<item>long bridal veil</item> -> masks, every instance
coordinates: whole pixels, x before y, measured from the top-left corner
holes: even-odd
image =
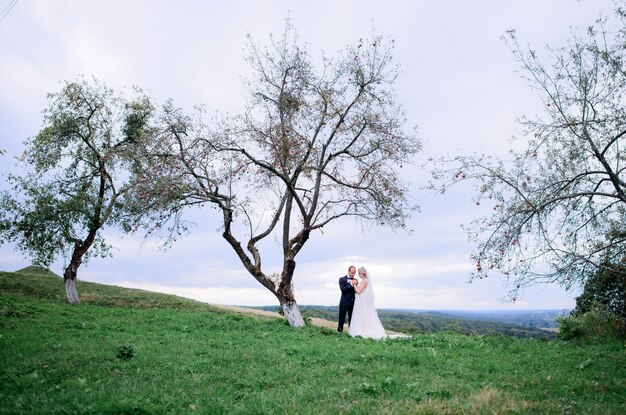
[[[372,306],[374,306],[375,297],[372,279],[371,275],[369,271],[363,267],[362,267],[365,272],[367,276],[367,285],[366,289],[364,293],[366,295]]]

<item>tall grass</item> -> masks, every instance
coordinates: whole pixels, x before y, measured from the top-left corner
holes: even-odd
[[[523,340],[497,336],[467,336],[449,333],[415,335],[411,338],[382,341],[366,340],[314,327],[293,329],[279,319],[264,319],[226,313],[211,306],[172,296],[85,283],[78,286],[84,303],[76,307],[65,304],[61,278],[24,273],[0,273],[0,414],[38,414],[61,413],[142,414],[198,413],[217,414],[461,414],[519,413],[524,414],[626,414],[626,351],[620,342],[586,345],[555,341]]]

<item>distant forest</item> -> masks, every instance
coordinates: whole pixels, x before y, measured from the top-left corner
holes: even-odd
[[[474,312],[452,311],[420,311],[379,309],[378,313],[381,321],[386,329],[409,334],[448,331],[469,335],[503,335],[521,338],[536,338],[549,340],[555,338],[558,325],[556,318],[567,313],[553,310],[520,312]],[[337,322],[338,306],[315,306],[303,305],[300,309],[304,318],[320,318]],[[255,308],[269,311],[280,312],[280,306],[253,307]]]

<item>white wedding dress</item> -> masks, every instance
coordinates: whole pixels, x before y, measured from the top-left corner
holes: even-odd
[[[356,294],[351,321],[350,321],[348,333],[353,337],[360,336],[366,338],[381,339],[387,337],[384,328],[381,323],[376,309],[374,303],[374,293],[370,276],[368,276],[367,285],[360,294]]]

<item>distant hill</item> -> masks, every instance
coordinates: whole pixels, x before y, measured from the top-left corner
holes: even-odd
[[[430,311],[427,312],[436,315],[451,316],[466,319],[489,321],[542,329],[551,328],[559,328],[557,318],[569,315],[570,310],[499,310],[477,311],[448,310]],[[420,312],[416,310],[401,310],[411,312]]]
[[[449,331],[469,335],[503,335],[524,338],[554,339],[556,335],[555,330],[547,330],[541,329],[558,327],[556,320],[559,311],[542,312],[540,319],[535,312],[511,316],[505,313],[495,312],[474,313],[454,312],[379,309],[378,313],[381,321],[386,329],[409,334],[414,333],[432,333],[444,331]],[[330,306],[304,305],[299,307],[305,318],[320,318],[337,322],[338,307]],[[255,308],[270,311],[280,311],[278,306],[254,307]]]

